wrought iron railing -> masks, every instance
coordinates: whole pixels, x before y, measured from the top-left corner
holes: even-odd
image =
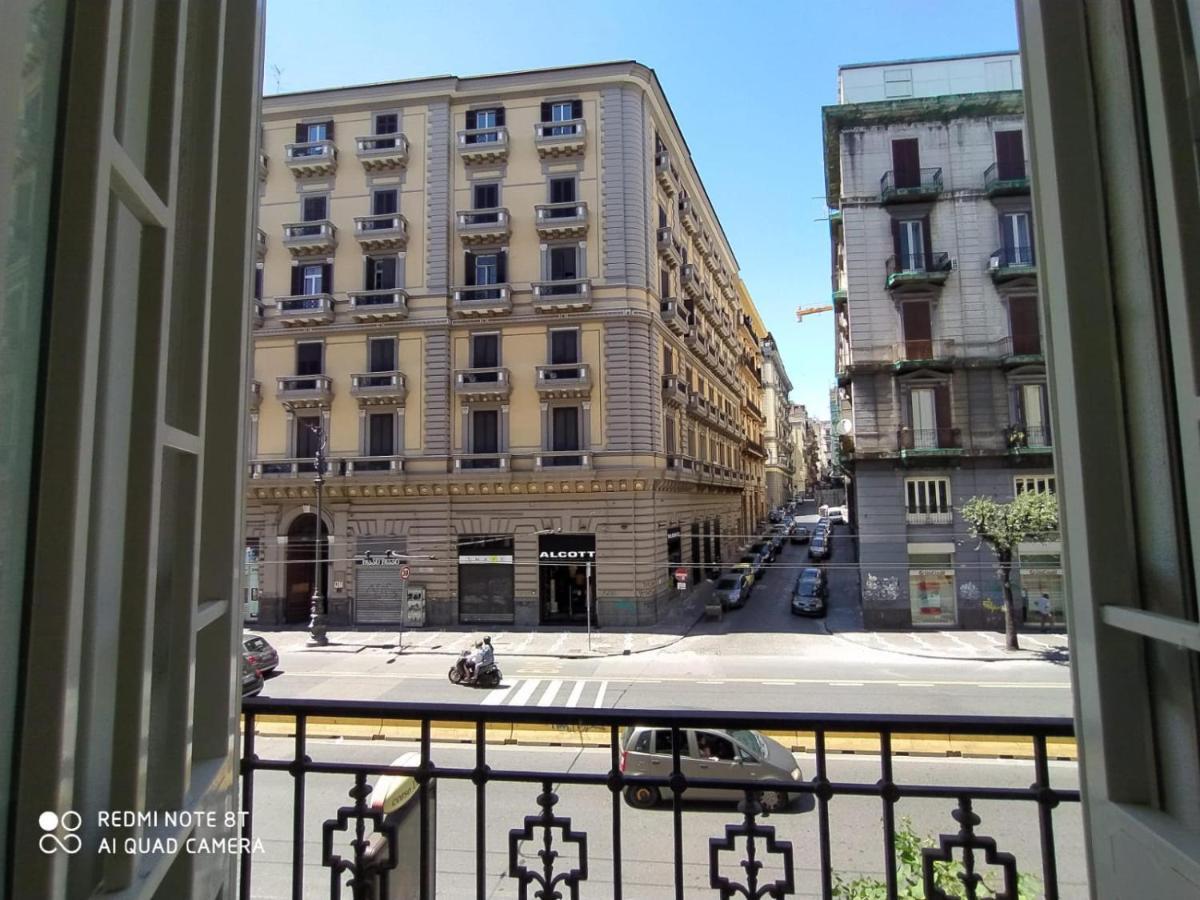
[[[1018,897],[1019,860],[983,833],[975,803],[1030,804],[1037,812],[1041,892],[1051,900],[1060,896],[1053,812],[1060,803],[1080,801],[1079,791],[1055,786],[1050,779],[1051,742],[1073,737],[1070,719],[991,717],[719,712],[688,710],[585,709],[253,698],[243,700],[242,816],[241,899],[254,897],[255,838],[279,839],[287,830],[276,816],[263,825],[255,810],[256,775],[261,772],[288,773],[292,778],[291,897],[306,895],[306,787],[310,775],[342,777],[351,802],[329,811],[322,829],[322,861],[331,897],[387,897],[389,878],[413,883],[422,899],[436,896],[436,786],[456,782],[474,786],[474,810],[457,803],[455,829],[473,836],[474,895],[490,897],[488,812],[489,788],[497,784],[529,785],[528,814],[516,819],[505,837],[509,876],[519,897],[577,897],[600,890],[610,897],[635,896],[627,882],[623,797],[636,806],[664,796],[671,812],[671,886],[656,886],[657,896],[683,898],[686,890],[684,828],[688,791],[723,790],[741,794],[737,818],[708,841],[706,875],[716,897],[835,896],[831,830],[834,798],[878,798],[881,813],[882,873],[887,897],[898,896],[897,803],[914,798],[948,801],[947,814],[959,827],[921,851],[921,879],[927,897],[946,897],[936,887],[937,863],[951,861],[960,850],[959,875],[966,897],[975,897],[982,876],[975,856],[1001,872],[1003,896]],[[894,762],[900,746],[923,735],[954,735],[957,740],[999,739],[1024,743],[1032,760],[1033,784],[1021,788],[957,783],[908,783],[895,775]],[[686,733],[695,729],[723,732],[745,729],[787,733],[803,740],[816,759],[812,777],[806,780],[798,768],[773,778],[695,776]],[[542,765],[516,768],[493,767],[487,730],[496,726],[577,729],[608,750],[608,772],[586,772],[569,762],[552,769]],[[314,759],[308,753],[308,724],[315,717],[351,726],[410,726],[419,748],[399,765]],[[591,835],[593,842],[611,839],[611,861],[603,872],[589,856],[589,833],[574,826],[555,789],[559,786],[589,786],[609,792],[608,835]],[[781,811],[788,798],[806,798],[817,814],[816,873],[798,872],[792,843],[761,820]],[[408,776],[420,846],[399,851],[396,822],[372,802],[369,776]],[[843,740],[878,742],[878,780],[842,781],[830,777],[830,755]],[[669,731],[671,748],[653,774],[637,773],[626,767],[627,736],[635,725]],[[274,759],[259,756],[256,737],[262,718],[290,723],[291,753]],[[461,751],[465,735],[475,752],[472,766],[443,764],[451,750],[434,746],[435,730],[449,727]],[[539,845],[536,867],[525,867],[519,850],[524,843]],[[732,763],[715,771],[737,773],[741,767]]]

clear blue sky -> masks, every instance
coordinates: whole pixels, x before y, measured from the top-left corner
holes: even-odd
[[[1017,48],[1013,0],[858,0],[726,3],[709,0],[520,0],[444,2],[437,0],[268,0],[265,63],[265,91],[276,93],[275,65],[282,69],[278,88],[291,91],[446,74],[467,75],[632,58],[655,69],[670,102],[765,323],[778,340],[794,388],[791,399],[828,418],[828,390],[833,378],[832,316],[826,313],[795,322],[794,308],[828,303],[830,293],[829,248],[825,216],[820,108],[836,99],[836,71],[839,64]]]

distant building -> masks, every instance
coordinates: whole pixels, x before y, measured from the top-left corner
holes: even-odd
[[[1042,349],[1019,57],[1015,52],[964,57],[849,66],[839,69],[839,105],[824,107],[827,191],[831,217],[837,385],[832,401],[837,462],[849,477],[863,576],[894,581],[896,589],[865,593],[864,614],[867,627],[982,627],[994,624],[998,590],[990,558],[970,541],[956,509],[974,494],[1009,499],[1021,490],[1054,491],[1045,365]],[[1021,547],[1022,582],[1032,596],[1046,591],[1060,614],[1062,595],[1058,544]]]
[[[765,416],[764,437],[767,455],[766,468],[766,498],[769,509],[789,502],[794,492],[793,484],[795,473],[791,427],[789,420],[791,405],[789,397],[792,386],[773,336],[769,334],[762,340],[764,395],[763,412]]]

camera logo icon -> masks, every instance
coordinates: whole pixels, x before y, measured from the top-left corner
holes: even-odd
[[[82,818],[79,813],[69,810],[60,815],[52,811],[45,811],[38,818],[38,824],[44,833],[40,837],[38,843],[42,853],[51,854],[61,851],[69,855],[79,852],[83,842],[76,833],[82,825]],[[60,837],[58,833],[60,829],[65,833]]]

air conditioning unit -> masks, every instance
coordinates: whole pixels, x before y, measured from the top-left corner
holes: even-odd
[[[1000,268],[1000,259],[999,255],[994,255],[989,258],[988,267],[988,272],[994,271]]]

